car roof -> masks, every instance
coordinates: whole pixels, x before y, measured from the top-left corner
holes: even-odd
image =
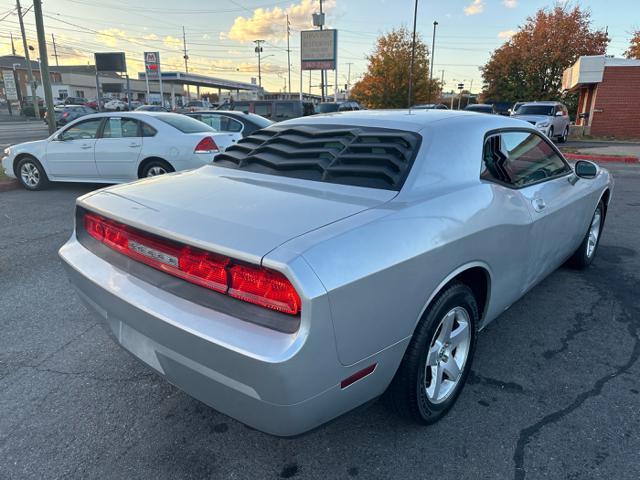
[[[556,101],[534,101],[532,102],[518,102],[523,104],[524,105],[533,105],[552,106],[557,105],[563,103]]]

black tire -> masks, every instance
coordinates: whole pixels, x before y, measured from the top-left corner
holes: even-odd
[[[34,157],[28,155],[22,157],[19,161],[16,167],[16,173],[18,181],[25,189],[34,191],[43,189],[48,187],[49,183],[49,180],[44,169],[38,160]]]
[[[552,140],[553,142],[554,138],[554,131],[553,127],[550,127],[549,132],[548,138]]]
[[[163,160],[159,159],[155,159],[147,162],[144,166],[141,172],[140,178],[146,178],[144,177],[155,176],[163,173],[160,173],[153,173],[155,169],[161,169],[165,173],[169,173],[174,172],[173,167],[167,162]]]
[[[566,143],[566,142],[568,138],[569,130],[569,126],[567,126],[563,132],[563,134],[558,138],[558,142],[561,143]]]
[[[598,248],[604,225],[605,215],[605,210],[603,201],[601,200],[598,204],[594,213],[584,238],[577,250],[574,253],[567,262],[568,265],[577,269],[583,269],[589,266],[592,262],[596,254]],[[599,213],[599,229],[595,244],[589,254],[589,242],[592,226],[595,219]]]
[[[117,106],[115,110],[119,112],[121,110],[119,106],[118,107]]]
[[[468,286],[457,281],[452,283],[436,296],[419,323],[404,356],[400,366],[385,395],[387,404],[400,415],[419,424],[432,424],[442,418],[454,405],[465,383],[470,371],[475,348],[479,318],[477,303],[472,291]],[[440,325],[447,313],[460,306],[468,313],[470,339],[465,363],[455,385],[443,400],[435,403],[427,397],[427,356],[429,349],[433,349],[432,343],[440,329]]]

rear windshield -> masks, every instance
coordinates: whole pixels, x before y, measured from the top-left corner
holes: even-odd
[[[384,128],[343,125],[292,125],[283,126],[275,124],[239,141],[214,158],[214,164],[224,167],[272,175],[341,184],[399,191],[411,169],[422,138],[416,133]]]
[[[337,112],[339,109],[339,104],[335,103],[322,103],[318,105],[317,110],[318,113],[326,113]]]
[[[274,123],[273,121],[259,115],[253,114],[248,114],[248,116],[251,122],[255,124],[259,129],[265,128],[273,124]]]
[[[552,116],[556,107],[547,105],[521,105],[516,111],[516,115],[537,115]]]
[[[164,122],[184,133],[216,132],[215,130],[209,126],[201,122],[190,117],[178,114],[169,114],[155,117],[159,120]]]

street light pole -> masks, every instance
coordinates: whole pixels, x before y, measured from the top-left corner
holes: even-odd
[[[418,4],[418,0],[415,0],[414,14],[413,31],[411,52],[410,67],[409,74],[409,78],[407,108],[410,108],[412,104],[412,91],[413,73],[415,52],[416,30],[417,12]]]
[[[429,102],[431,102],[432,98],[431,99],[432,89],[433,70],[434,64],[434,56],[435,46],[436,28],[439,22],[435,21],[434,20],[433,25],[433,34],[432,41],[431,58],[429,80]]]

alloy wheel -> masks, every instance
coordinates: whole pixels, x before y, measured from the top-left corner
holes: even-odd
[[[462,307],[455,307],[445,315],[436,329],[429,348],[426,361],[424,379],[424,386],[427,397],[431,403],[437,404],[443,402],[456,390],[469,355],[471,341],[470,318],[466,309]]]
[[[594,253],[598,240],[600,232],[602,215],[600,209],[597,209],[592,220],[589,231],[588,236],[586,248],[586,254],[589,259]]]
[[[147,173],[147,177],[151,177],[159,175],[166,174],[167,172],[163,167],[159,166],[154,166],[149,169]]]
[[[40,180],[40,173],[36,165],[30,162],[24,162],[20,169],[20,175],[23,183],[29,187],[34,188],[39,184]]]

